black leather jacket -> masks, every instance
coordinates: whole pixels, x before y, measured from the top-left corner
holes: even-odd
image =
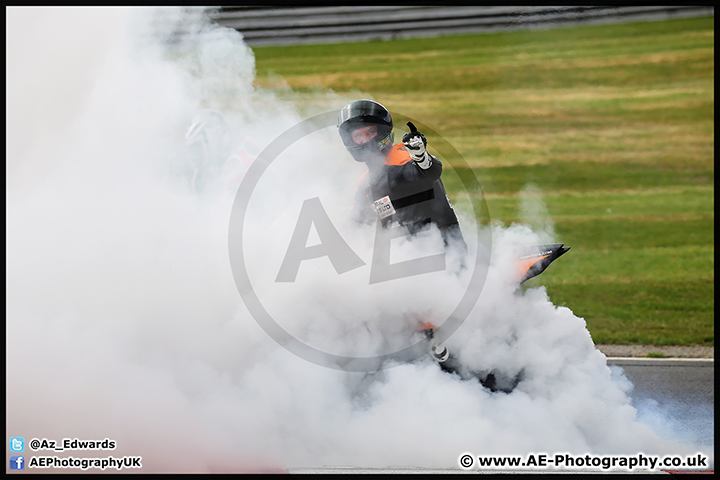
[[[355,220],[371,224],[380,217],[382,225],[387,228],[393,225],[405,226],[413,233],[432,222],[442,230],[449,226],[457,226],[458,220],[447,195],[441,177],[443,164],[435,157],[431,155],[432,165],[424,170],[413,161],[403,144],[396,144],[386,156],[384,164],[375,166],[368,164],[369,168],[356,193]]]

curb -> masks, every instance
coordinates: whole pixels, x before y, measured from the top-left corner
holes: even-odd
[[[691,364],[695,367],[714,367],[714,358],[653,358],[631,357],[607,357],[607,363],[615,365],[652,366],[688,366]]]

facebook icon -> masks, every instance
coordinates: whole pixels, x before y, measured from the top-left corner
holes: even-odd
[[[24,455],[11,455],[9,459],[10,465],[9,465],[11,470],[23,470],[24,468]]]

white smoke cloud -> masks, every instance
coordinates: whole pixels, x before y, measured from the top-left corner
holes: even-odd
[[[493,261],[477,305],[447,345],[472,369],[497,369],[510,375],[523,371],[524,380],[512,394],[491,393],[478,383],[445,374],[427,357],[372,373],[340,371],[301,358],[276,343],[255,320],[238,293],[228,254],[228,230],[236,187],[199,194],[190,189],[183,142],[188,125],[199,110],[210,107],[223,113],[234,131],[236,142],[255,155],[287,129],[304,119],[301,109],[253,86],[255,57],[237,32],[209,26],[197,11],[112,8],[8,8],[7,299],[7,437],[114,439],[118,449],[93,456],[140,455],[148,472],[232,472],[321,465],[456,467],[460,453],[492,454],[542,452],[681,454],[690,448],[658,434],[640,421],[628,397],[628,383],[605,365],[605,357],[595,349],[584,322],[567,308],[554,306],[542,286],[518,295],[509,274],[513,247],[546,241],[527,226],[495,227]],[[255,292],[280,326],[313,348],[333,355],[367,357],[397,352],[418,339],[413,327],[419,317],[446,318],[461,298],[469,278],[436,272],[368,286],[375,233],[344,223],[362,166],[349,159],[331,128],[323,128],[290,146],[267,167],[249,203],[244,251]],[[326,257],[303,261],[294,284],[274,283],[304,200],[316,197],[364,266],[338,276]],[[423,245],[397,240],[393,247],[408,247],[408,256],[422,257],[440,244],[434,231]],[[167,28],[154,37],[148,25],[182,26],[188,34],[172,42]],[[349,100],[328,92],[326,102],[339,108]],[[471,229],[465,232],[472,251],[478,240]],[[319,242],[313,230],[307,245]]]

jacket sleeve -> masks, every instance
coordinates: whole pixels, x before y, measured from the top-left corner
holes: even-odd
[[[403,196],[418,193],[433,188],[434,182],[440,178],[442,173],[442,163],[435,157],[430,155],[432,162],[429,168],[423,169],[413,161],[409,161],[401,165],[394,165],[389,168],[388,177],[388,186],[394,191]]]

